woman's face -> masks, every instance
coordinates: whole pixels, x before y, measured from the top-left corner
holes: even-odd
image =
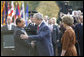
[[[66,24],[62,23],[60,24],[61,32],[64,32],[66,30],[65,25]]]
[[[62,23],[64,28],[66,28],[66,24],[64,22]]]

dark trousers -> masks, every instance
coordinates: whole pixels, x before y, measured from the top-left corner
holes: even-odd
[[[76,45],[77,55],[80,56],[80,48],[79,43],[76,43],[75,47]]]

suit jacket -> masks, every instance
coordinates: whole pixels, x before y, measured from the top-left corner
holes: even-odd
[[[60,33],[58,26],[54,25],[53,24],[53,29],[52,36],[52,40],[53,44],[57,46],[60,45],[60,44],[62,42],[57,42],[58,39],[60,41],[61,39],[59,36],[59,31]]]
[[[14,33],[15,46],[15,52],[16,50],[15,54],[16,52],[16,56],[28,56],[28,44],[27,40],[24,40],[20,38],[21,33],[22,34],[25,34],[26,33],[25,30],[19,27],[16,27]]]
[[[36,40],[37,42],[37,47],[38,55],[41,56],[53,56],[54,54],[52,42],[51,37],[51,33],[48,26],[43,22],[42,23],[39,28],[39,32],[38,30],[37,35],[33,35],[29,36],[29,39],[32,40]]]
[[[80,54],[79,55],[83,56],[83,25],[81,24],[77,24],[75,27],[76,39],[78,40],[79,46],[81,48],[77,48],[80,49]]]
[[[25,29],[28,34],[29,36],[29,34],[32,35],[36,35],[37,31],[37,25],[33,25],[31,22],[30,24],[27,24],[29,25],[25,27]]]
[[[25,29],[28,35],[36,35],[37,33],[37,25],[32,25],[34,24],[30,23],[23,29]],[[38,41],[34,40],[28,40],[28,43],[30,43],[33,41],[35,45],[36,46],[32,47],[31,44],[29,45],[30,49],[29,47],[30,52],[29,56],[37,56],[37,52],[38,54],[36,47],[37,46],[36,43]]]

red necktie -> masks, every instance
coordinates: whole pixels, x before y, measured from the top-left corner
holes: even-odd
[[[37,28],[38,32],[39,30],[39,25]]]

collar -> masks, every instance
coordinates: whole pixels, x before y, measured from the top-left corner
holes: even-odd
[[[43,22],[43,20],[38,26],[40,27]]]
[[[80,24],[83,25],[83,23]]]
[[[24,28],[17,26],[17,28],[21,29],[25,29]]]

